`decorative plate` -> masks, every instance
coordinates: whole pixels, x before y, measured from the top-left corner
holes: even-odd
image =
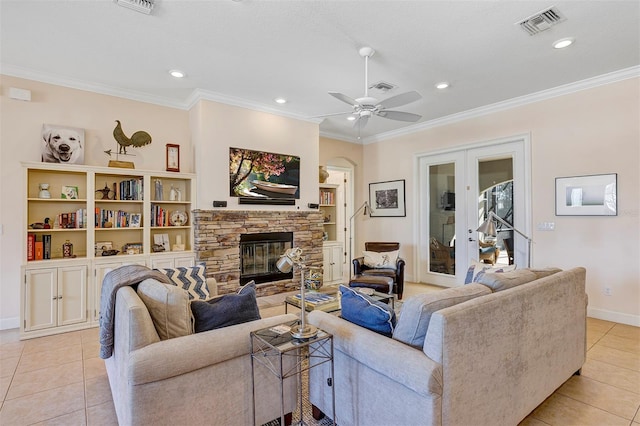
[[[187,213],[184,211],[178,210],[172,212],[169,218],[169,221],[172,226],[183,226],[187,223],[188,219]]]

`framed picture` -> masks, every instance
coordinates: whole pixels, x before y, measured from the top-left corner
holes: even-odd
[[[169,171],[180,172],[180,146],[176,144],[166,144],[166,170]]]
[[[76,164],[84,164],[84,139],[85,137],[84,130],[79,128],[43,124],[41,134],[41,161],[49,163]]]
[[[406,217],[405,188],[405,180],[396,180],[394,181],[378,182],[369,184],[369,202],[371,206],[371,217]]]
[[[130,215],[130,221],[129,226],[132,227],[140,227],[141,223],[141,214],[137,213],[134,213]]]
[[[61,193],[61,198],[64,199],[78,199],[78,187],[76,186],[62,186]]]
[[[102,256],[104,251],[112,250],[113,248],[113,243],[110,241],[103,241],[101,242],[95,242],[95,256]]]
[[[555,179],[556,211],[557,216],[617,216],[617,173],[606,174],[570,177],[559,177]]]

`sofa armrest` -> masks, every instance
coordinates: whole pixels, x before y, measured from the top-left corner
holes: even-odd
[[[441,395],[443,381],[441,365],[428,358],[422,351],[349,322],[338,317],[324,312],[315,310],[309,313],[308,318],[310,323],[333,335],[334,348],[380,374],[403,385],[419,394],[427,396],[434,394]]]
[[[251,351],[250,332],[264,328],[296,320],[296,315],[288,314],[249,322],[214,330],[162,341],[141,348],[131,353],[127,374],[127,378],[132,385],[138,385],[153,382],[180,375],[235,358],[245,356],[250,356]]]

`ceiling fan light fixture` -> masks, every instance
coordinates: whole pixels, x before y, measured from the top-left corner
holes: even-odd
[[[279,97],[277,98],[275,98],[274,101],[279,104],[283,104],[287,103],[287,100],[285,98]]]
[[[180,79],[181,78],[183,78],[187,75],[184,72],[176,69],[172,70],[170,70],[169,73],[172,77]]]
[[[567,37],[569,38],[565,38],[555,41],[552,46],[556,49],[562,49],[567,47],[574,43],[575,39],[572,37]]]
[[[435,87],[440,90],[442,90],[446,89],[450,87],[450,83],[444,81],[436,84]]]

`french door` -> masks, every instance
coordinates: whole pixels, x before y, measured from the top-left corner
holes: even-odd
[[[466,272],[472,260],[488,262],[526,264],[528,253],[527,241],[509,231],[499,231],[496,236],[482,234],[476,231],[491,210],[526,234],[530,236],[530,203],[529,140],[527,135],[502,140],[488,142],[470,147],[427,155],[418,157],[418,203],[419,237],[417,254],[418,258],[418,281],[447,286],[454,286],[464,283]]]

